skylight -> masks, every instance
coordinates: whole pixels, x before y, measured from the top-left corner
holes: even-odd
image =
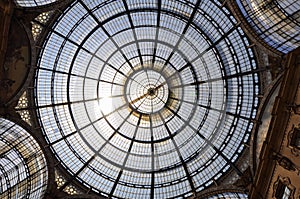
[[[43,198],[47,185],[48,174],[45,157],[39,145],[31,135],[24,129],[20,126],[4,118],[0,118],[0,148],[1,152],[0,157],[0,198],[27,198],[38,199]]]
[[[50,4],[55,2],[58,0],[14,0],[17,6],[24,7],[31,7],[42,6]]]
[[[249,138],[258,105],[259,81],[255,59],[247,38],[237,22],[226,8],[218,1],[204,0],[192,1],[176,0],[150,1],[128,0],[104,1],[77,0],[65,9],[48,33],[39,56],[35,87],[36,106],[43,132],[51,148],[68,172],[87,187],[103,195],[124,198],[171,198],[191,195],[210,186],[231,168],[241,175],[235,163]]]

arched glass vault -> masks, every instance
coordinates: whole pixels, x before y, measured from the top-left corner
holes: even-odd
[[[300,2],[297,0],[274,0],[270,1],[264,0],[237,0],[238,5],[246,19],[253,28],[259,37],[261,38],[271,46],[280,51],[284,53],[287,53],[300,46]]]
[[[225,192],[223,193],[219,193],[209,197],[206,198],[209,199],[226,199],[224,198],[229,199],[246,199],[248,198],[247,194],[240,193],[236,192]]]
[[[15,4],[20,7],[34,7],[47,5],[53,3],[57,1],[58,0],[14,0]]]
[[[38,199],[43,198],[47,185],[48,176],[46,162],[44,155],[39,145],[27,131],[18,125],[6,119],[0,118],[0,198],[23,198]]]
[[[149,1],[129,0],[101,1],[77,0],[66,8],[50,30],[40,52],[35,80],[35,101],[40,124],[51,149],[68,172],[78,181],[95,192],[106,196],[122,198],[169,198],[190,196],[210,186],[231,168],[241,176],[241,172],[235,164],[249,138],[258,105],[259,81],[255,59],[247,38],[237,22],[231,14],[219,1],[203,0],[192,1],[178,0]]]

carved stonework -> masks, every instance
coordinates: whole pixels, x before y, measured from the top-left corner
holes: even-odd
[[[274,161],[275,159],[279,165],[280,166],[289,171],[296,171],[299,176],[300,174],[300,169],[288,158],[279,154],[274,154],[273,157]]]
[[[296,156],[299,156],[300,154],[300,149],[294,146],[293,147],[292,141],[294,136],[295,130],[296,129],[300,129],[300,124],[298,124],[298,127],[296,127],[293,125],[292,129],[288,134],[288,143],[287,147],[291,149],[291,153]]]
[[[300,115],[300,104],[288,104],[287,107],[287,111],[288,111],[294,114]]]
[[[0,87],[4,90],[9,90],[9,88],[16,82],[14,80],[8,79],[0,79]]]
[[[287,177],[278,176],[278,177],[277,181],[273,184],[273,191],[272,198],[276,198],[276,193],[278,193],[278,189],[281,188],[278,186],[282,185],[286,186],[290,191],[290,194],[289,199],[294,199],[294,195],[296,188],[291,184],[291,180]]]
[[[288,158],[284,157],[280,158],[278,161],[279,165],[287,170],[291,171],[295,171],[296,169],[293,163]]]

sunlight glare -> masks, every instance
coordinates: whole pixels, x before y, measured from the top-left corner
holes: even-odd
[[[107,114],[111,112],[113,107],[112,106],[112,98],[106,97],[105,97],[99,100],[99,102],[100,110],[105,114]]]

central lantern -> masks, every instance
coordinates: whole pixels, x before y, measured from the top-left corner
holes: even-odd
[[[156,71],[151,68],[143,68],[138,71],[133,73],[128,79],[125,84],[125,91],[124,93],[126,100],[131,108],[135,111],[140,114],[153,114],[161,111],[169,100],[169,87],[167,81],[162,74],[159,73],[159,71]]]
[[[259,83],[254,56],[244,33],[231,14],[219,1],[205,0],[200,1],[172,0],[155,1],[128,0],[102,1],[78,0],[65,9],[49,32],[40,53],[36,75],[36,103],[40,124],[49,145],[68,173],[92,191],[109,197],[130,198],[163,198],[188,197],[210,186],[231,168],[240,174],[235,162],[241,154],[248,139],[253,125],[251,121],[255,118],[258,103]]]

